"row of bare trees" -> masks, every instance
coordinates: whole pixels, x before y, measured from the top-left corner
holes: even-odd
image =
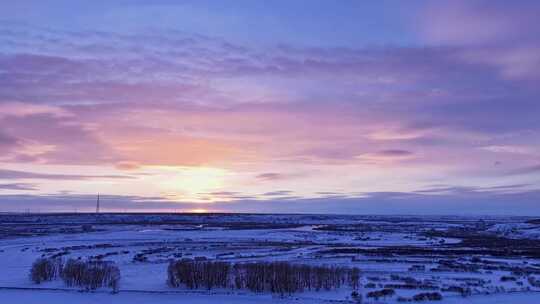
[[[349,286],[355,290],[359,289],[360,270],[356,268],[292,264],[287,262],[268,262],[238,263],[234,264],[225,262],[185,260],[171,261],[168,268],[168,284],[173,287],[184,286],[191,289],[204,288],[208,289],[217,288],[227,288],[246,289],[256,292],[269,292],[283,294],[289,294],[306,290],[330,290],[339,288],[343,286]]]
[[[33,282],[38,284],[45,281],[50,281],[59,277],[64,281],[67,286],[75,286],[80,287],[86,290],[94,290],[101,287],[110,287],[114,293],[118,291],[120,276],[120,270],[113,262],[103,261],[86,261],[70,259],[65,263],[59,258],[39,258],[33,264],[30,273],[30,278]]]
[[[60,274],[62,269],[63,264],[61,259],[57,258],[53,259],[49,258],[38,258],[33,264],[31,268],[30,274],[30,278],[34,283],[39,284],[46,281],[50,281],[57,278]]]
[[[118,291],[120,276],[120,270],[113,262],[107,261],[84,261],[72,259],[69,259],[64,266],[62,271],[61,276],[67,286],[76,286],[81,287],[87,290],[94,290],[101,287],[110,287],[114,293]]]
[[[357,291],[359,287],[360,272],[358,268],[353,268],[329,266],[317,266],[277,262],[230,263],[219,261],[176,260],[169,263],[167,283],[173,287],[185,286],[190,289],[204,288],[209,290],[215,288],[246,289],[255,292],[269,292],[283,294],[289,294],[309,290],[330,290],[348,286]],[[112,262],[69,259],[65,263],[59,258],[40,258],[34,262],[30,274],[31,280],[37,283],[53,280],[60,276],[67,286],[76,286],[88,290],[94,290],[101,287],[108,287],[117,293],[120,279],[120,269]]]
[[[192,289],[205,288],[210,290],[215,287],[220,288],[226,288],[228,284],[228,274],[230,271],[230,264],[225,262],[199,261],[191,261],[184,260],[180,261],[173,261],[169,263],[168,270],[168,285],[172,287],[178,287],[184,284],[187,288]]]

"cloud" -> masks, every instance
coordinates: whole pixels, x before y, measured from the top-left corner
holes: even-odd
[[[519,168],[510,170],[505,174],[509,175],[522,175],[535,174],[540,173],[540,164],[536,164],[538,165],[532,165]]]
[[[122,170],[135,170],[140,168],[141,166],[137,162],[123,161],[122,162],[118,162],[116,165],[116,168]]]
[[[535,1],[523,1],[518,5],[509,5],[505,0],[497,0],[463,1],[459,0],[443,4],[431,5],[425,13],[426,23],[419,29],[431,42],[473,45],[483,45],[509,43],[513,42],[525,43],[538,40],[539,31],[535,26],[537,13],[540,9],[540,5]],[[467,26],[470,30],[464,31],[457,25],[460,23]]]
[[[366,192],[360,197],[312,198],[304,198],[292,197],[262,200],[255,200],[249,199],[217,202],[213,203],[171,202],[149,197],[123,196],[104,196],[102,200],[102,210],[109,211],[122,211],[126,210],[154,212],[159,211],[165,211],[172,212],[181,210],[186,211],[203,208],[212,212],[280,213],[339,214],[347,214],[416,215],[523,215],[536,214],[540,212],[538,201],[540,194],[540,190],[525,190],[517,192],[473,191],[463,191],[461,195],[457,196],[451,193],[434,194],[424,193],[396,192]],[[46,196],[34,195],[0,195],[1,204],[0,211],[23,211],[27,209],[31,211],[43,210],[45,205],[49,211],[71,211],[76,210],[91,212],[95,211],[95,195],[59,195]]]
[[[218,191],[214,192],[211,192],[207,194],[214,196],[226,197],[230,197],[235,196],[240,194],[239,192],[225,191]]]
[[[397,142],[425,142],[466,147],[470,135],[496,136],[501,133],[538,129],[537,117],[540,111],[529,88],[513,82],[519,89],[508,87],[507,80],[492,73],[492,67],[462,58],[462,47],[450,46],[439,47],[333,48],[303,48],[292,46],[267,47],[264,51],[228,43],[222,39],[172,31],[161,31],[126,35],[103,32],[67,32],[14,26],[15,33],[0,36],[16,44],[0,57],[0,67],[9,72],[0,81],[0,102],[15,99],[18,116],[0,122],[1,128],[10,125],[15,137],[55,148],[35,158],[45,162],[156,165],[202,165],[238,162],[248,159],[261,162],[286,159],[350,164],[369,147],[376,146],[380,151],[391,150]],[[399,144],[405,149],[415,151],[415,147]],[[512,96],[513,106],[508,108],[508,96]],[[92,43],[83,42],[80,37],[88,37]],[[140,40],[153,42],[141,46]],[[31,124],[33,133],[24,129]],[[495,123],[505,118],[506,124]],[[82,153],[91,150],[97,153]]]
[[[494,190],[506,190],[519,189],[532,186],[531,184],[512,184],[508,185],[501,185],[497,186],[485,187],[485,189]]]
[[[285,190],[281,190],[277,191],[274,191],[268,192],[261,194],[264,196],[284,196],[289,195],[293,193],[293,191]]]
[[[347,189],[370,186],[416,188],[433,179],[469,180],[480,175],[494,179],[504,176],[509,165],[526,167],[532,161],[525,155],[510,155],[509,151],[537,151],[540,129],[537,85],[530,85],[536,74],[534,35],[523,34],[515,44],[505,42],[516,30],[502,38],[496,36],[504,26],[496,25],[494,33],[478,34],[482,41],[474,41],[475,30],[489,30],[484,26],[474,27],[470,38],[467,33],[444,33],[454,29],[433,26],[438,20],[428,20],[428,25],[442,32],[424,34],[425,45],[350,48],[336,47],[300,47],[293,45],[255,47],[232,44],[222,39],[175,31],[133,32],[129,34],[87,31],[69,31],[10,25],[8,31],[0,31],[0,71],[0,153],[3,161],[13,167],[20,163],[103,166],[142,171],[149,166],[201,166],[221,168],[261,181],[281,181],[302,176],[286,172],[319,172],[306,177],[313,187],[321,187],[339,175]],[[457,17],[470,14],[466,22],[499,22],[465,3],[456,13]],[[52,174],[83,180],[95,178],[81,175]],[[227,198],[248,197],[239,192]],[[404,183],[397,173],[411,177]],[[478,191],[461,188],[452,193]],[[260,188],[273,184],[260,182]]]
[[[0,105],[0,118],[7,116],[11,116],[22,117],[36,115],[44,114],[48,114],[59,117],[68,117],[72,115],[64,109],[60,107],[40,104],[33,104],[18,102],[2,102]]]
[[[36,185],[32,184],[22,183],[9,183],[7,184],[0,184],[0,190],[9,190],[26,191],[30,191],[37,190],[37,189]]]
[[[364,153],[356,156],[356,159],[358,159],[369,162],[377,162],[375,163],[386,162],[404,160],[414,157],[414,153],[410,151],[406,150],[394,149],[389,149],[387,150],[383,150],[370,153]]]
[[[24,171],[10,170],[0,169],[0,179],[7,180],[30,179],[55,180],[78,180],[101,179],[133,179],[136,177],[125,175],[88,175],[66,174],[51,174],[30,172]]]
[[[517,154],[521,154],[525,155],[534,154],[534,150],[528,147],[519,146],[507,145],[491,145],[493,146],[489,146],[481,147],[481,149],[496,153],[504,153]]]
[[[380,156],[389,157],[404,157],[409,156],[414,154],[415,153],[406,150],[392,149],[388,150],[384,150],[376,152],[375,154]]]
[[[4,156],[16,148],[20,146],[20,141],[16,138],[0,131],[0,156]]]
[[[481,193],[488,194],[495,194],[500,193],[515,192],[517,193],[530,191],[531,187],[533,190],[534,188],[532,184],[509,184],[505,185],[487,186],[480,187],[482,186],[437,186],[421,190],[414,191],[417,193],[421,194],[446,195],[453,195],[457,197],[469,195],[473,195]]]
[[[279,173],[261,173],[256,176],[257,179],[264,181],[270,181],[286,179],[287,178],[286,175]]]
[[[18,142],[17,141],[15,138],[14,138],[6,134],[0,133],[0,144],[3,145],[12,145]]]
[[[9,195],[0,195],[0,199],[2,203],[0,206],[0,210],[4,211],[27,212],[25,211],[37,212],[41,212],[45,210],[49,212],[59,212],[63,211],[72,212],[95,212],[96,195],[72,194],[64,194],[34,195],[25,194]],[[111,211],[121,212],[127,210],[135,210],[152,212],[153,211],[169,211],[184,210],[184,208],[195,209],[196,204],[177,205],[162,201],[160,198],[152,197],[125,196],[107,195],[100,195],[100,204],[102,212]]]
[[[54,113],[29,110],[22,110],[3,117],[0,114],[0,128],[11,130],[9,135],[17,139],[20,147],[10,155],[15,160],[19,159],[38,160],[48,163],[77,164],[112,163],[117,157],[114,152],[95,132],[92,126],[79,120],[75,116],[59,115]],[[28,108],[32,109],[35,105],[29,103]]]
[[[497,68],[503,76],[512,79],[525,79],[535,81],[540,79],[538,68],[540,64],[540,32],[536,26],[540,5],[537,1],[522,1],[517,5],[510,5],[505,1],[485,1],[453,1],[443,4],[432,5],[424,14],[421,31],[428,42],[433,44],[458,46],[460,50],[460,57],[470,62],[481,64],[487,64]],[[463,26],[467,26],[467,30],[463,30]]]

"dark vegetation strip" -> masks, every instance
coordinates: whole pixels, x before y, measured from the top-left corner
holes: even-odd
[[[245,289],[255,292],[269,292],[283,294],[288,294],[310,290],[320,291],[336,289],[346,285],[356,290],[359,286],[360,272],[358,268],[354,268],[323,266],[299,265],[286,262],[269,262],[235,263],[207,261],[178,260],[169,262],[167,284],[172,287],[178,287],[182,286],[191,289],[205,289],[222,288]]]
[[[114,292],[118,292],[120,277],[120,270],[113,262],[105,261],[85,261],[70,259],[65,263],[59,258],[39,258],[33,264],[30,271],[30,278],[34,283],[39,284],[43,282],[55,280],[60,277],[68,287],[76,286],[88,290],[94,290],[101,287],[110,287]]]
[[[398,247],[390,247],[366,249],[367,248],[335,248],[319,251],[318,254],[360,254],[370,256],[409,256],[413,255],[422,256],[465,256],[484,255],[496,257],[517,257],[540,258],[540,248],[524,249],[513,247],[487,248],[440,248],[402,246]]]

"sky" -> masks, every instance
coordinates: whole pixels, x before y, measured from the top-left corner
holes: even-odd
[[[102,211],[225,212],[381,214],[540,215],[540,29],[537,25],[540,1],[317,1],[225,1],[121,0],[115,1],[23,0],[3,3],[0,12],[0,212],[89,212],[95,209],[96,194],[100,193]]]

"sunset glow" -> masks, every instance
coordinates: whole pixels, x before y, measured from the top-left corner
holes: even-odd
[[[508,7],[502,1],[449,1],[436,5],[426,1],[375,1],[366,5],[363,1],[276,1],[266,5],[256,1],[242,1],[224,5],[219,1],[162,1],[62,2],[60,11],[37,0],[4,3],[0,18],[0,211],[48,210],[53,211],[93,210],[95,194],[102,193],[104,210],[172,210],[189,211],[355,213],[506,213],[510,207],[515,213],[540,212],[540,40],[536,22],[540,6],[534,1]],[[461,24],[469,30],[457,32],[455,24]]]

